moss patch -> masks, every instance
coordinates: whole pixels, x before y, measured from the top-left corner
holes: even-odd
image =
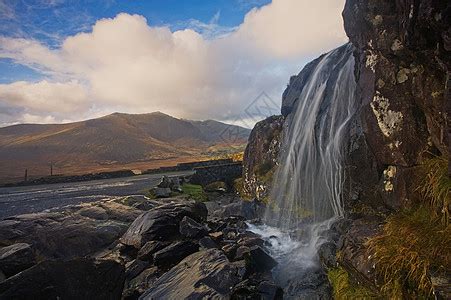
[[[328,271],[328,278],[333,288],[334,299],[338,300],[359,299],[377,299],[378,297],[370,290],[361,285],[356,284],[350,281],[350,277],[347,271],[343,267],[338,267]]]
[[[187,184],[183,184],[182,187],[182,193],[188,195],[189,198],[200,202],[208,201],[208,198],[201,185]]]

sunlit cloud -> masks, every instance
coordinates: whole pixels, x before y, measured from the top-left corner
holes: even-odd
[[[7,105],[25,109],[26,113],[52,122],[74,117],[81,118],[118,110],[132,113],[162,111],[183,118],[230,120],[240,115],[253,99],[263,91],[278,101],[290,75],[296,74],[307,60],[346,42],[341,16],[344,0],[319,0],[314,2],[295,0],[274,0],[271,4],[250,11],[240,26],[232,29],[219,26],[220,13],[215,15],[208,24],[193,21],[187,29],[172,32],[169,28],[149,25],[146,19],[140,15],[120,14],[113,18],[98,20],[90,31],[70,36],[63,40],[60,47],[52,48],[37,40],[20,38],[0,37],[0,58],[7,58],[40,72],[46,79],[39,82],[18,82],[0,85],[0,102]]]

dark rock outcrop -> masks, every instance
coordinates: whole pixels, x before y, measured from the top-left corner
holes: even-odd
[[[142,212],[140,211],[114,202],[108,201],[91,204],[74,206],[61,212],[36,213],[11,217],[0,222],[0,245],[9,246],[18,243],[27,243],[33,246],[33,251],[42,258],[55,259],[61,258],[68,259],[86,256],[103,250],[114,242],[125,233],[129,224]]]
[[[88,259],[77,259],[68,261],[46,261],[38,264],[0,283],[0,299],[93,299],[120,299],[125,279],[124,267],[117,262],[105,260],[103,261],[96,261]]]
[[[156,252],[153,256],[153,262],[155,266],[162,267],[166,267],[174,265],[178,263],[186,257],[198,251],[199,249],[199,245],[191,241],[179,241],[174,243]]]
[[[191,255],[186,258],[157,280],[139,299],[196,299],[227,298],[230,294],[232,287],[241,280],[237,266],[229,262],[226,256],[220,250],[214,249],[201,251]]]
[[[185,216],[180,223],[179,228],[180,233],[184,236],[188,238],[194,238],[204,236],[208,233],[207,229],[202,225],[197,222],[191,218],[187,216]]]
[[[30,244],[24,243],[17,243],[0,249],[0,269],[3,274],[9,277],[22,271],[34,265],[36,262],[35,254],[33,252]]]
[[[272,176],[278,161],[284,121],[284,116],[272,116],[256,124],[249,137],[248,144],[244,153],[243,166],[243,192],[246,196],[263,200],[268,196],[269,191],[269,187],[272,182]]]
[[[131,225],[125,234],[121,237],[121,242],[126,245],[133,246],[139,249],[147,242],[153,240],[171,240],[179,235],[179,222],[186,216],[198,221],[206,220],[207,214],[207,209],[203,203],[191,202],[182,202],[178,201],[162,205],[140,215]]]

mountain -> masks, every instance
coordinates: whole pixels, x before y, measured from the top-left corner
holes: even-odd
[[[248,129],[211,120],[203,121],[194,121],[175,118],[160,112],[144,114],[130,114],[116,113],[95,119],[67,124],[23,124],[0,128],[0,180],[4,178],[22,176],[27,168],[30,175],[48,175],[51,163],[56,171],[65,174],[108,170],[122,167],[151,168],[158,162],[157,166],[201,158],[209,147],[218,146],[227,147],[246,143],[250,130]],[[234,132],[233,139],[229,139],[229,132]]]

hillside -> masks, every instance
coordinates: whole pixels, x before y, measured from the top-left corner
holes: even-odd
[[[240,133],[232,144],[245,144],[250,130],[215,121],[194,121],[178,119],[159,112],[146,114],[128,114],[116,113],[96,119],[66,124],[39,125],[35,124],[23,124],[0,128],[0,165],[5,166],[0,169],[0,180],[8,178],[22,177],[26,168],[31,176],[48,175],[51,162],[54,166],[54,172],[67,174],[110,170],[123,167],[143,169],[179,162],[198,159],[205,155],[205,149],[217,145],[230,146],[225,144],[233,142],[224,139],[222,135],[224,131],[236,131]]]

